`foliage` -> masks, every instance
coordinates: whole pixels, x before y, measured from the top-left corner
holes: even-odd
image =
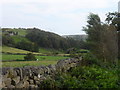
[[[28,29],[28,34],[26,35],[26,39],[27,38],[33,42],[37,43],[40,47],[50,48],[59,49],[61,49],[59,48],[65,49],[67,45],[66,41],[64,40],[65,39],[60,36],[56,34],[48,32],[43,31],[39,29],[34,28],[29,30]]]
[[[101,65],[101,61],[96,58],[94,54],[93,56],[93,54],[89,52],[90,53],[82,54],[82,58],[83,58],[80,64],[82,66],[90,66],[94,64],[100,66]]]
[[[106,21],[107,23],[115,26],[118,32],[118,57],[120,60],[120,13],[116,12],[111,12],[113,13],[110,12],[106,14],[108,15],[107,16]]]
[[[70,55],[70,57],[74,58],[78,58],[83,56],[84,54],[88,53],[88,50],[82,49],[71,48],[67,50],[67,53],[71,54]]]
[[[17,48],[30,51],[33,52],[38,52],[39,50],[39,49],[38,45],[32,42],[23,40],[19,42],[18,42],[16,46]]]
[[[10,36],[14,41],[16,45],[19,41],[20,42],[24,40],[25,42],[30,41],[28,39],[22,36],[18,35],[12,35],[14,36]]]
[[[84,41],[82,40],[75,40],[72,38],[64,38],[61,36],[54,33],[48,32],[35,28],[27,28],[29,29],[21,28],[16,29],[18,28],[11,29],[13,28],[2,28],[3,35],[9,34],[8,35],[12,40],[13,41],[15,42],[13,43],[9,40],[7,41],[10,41],[7,45],[9,44],[17,48],[25,50],[34,51],[38,52],[38,47],[54,49],[59,50],[66,50],[66,49],[74,47],[79,48],[86,48],[86,45]],[[10,32],[12,32],[16,33],[16,32],[18,33],[13,35],[9,33]],[[33,44],[34,42],[34,46]],[[30,47],[27,47],[28,46]]]
[[[2,44],[5,45],[10,46],[14,46],[14,40],[8,35],[2,35]]]
[[[82,29],[88,34],[88,38],[87,41],[89,48],[90,46],[90,51],[99,59],[103,60],[103,62],[107,62],[116,63],[118,51],[117,44],[118,46],[117,39],[117,33],[116,29],[113,25],[109,25],[102,23],[101,22],[101,21],[98,15],[96,14],[91,13],[88,17],[88,25],[85,25],[87,26]]]
[[[74,68],[71,73],[72,76],[74,76],[80,80],[80,87],[85,88],[115,88],[117,85],[116,84],[118,77],[116,72],[114,71],[109,70],[104,68],[99,67],[99,66],[94,65],[90,67],[85,66],[83,67]]]
[[[35,61],[36,59],[35,55],[31,53],[28,53],[25,57],[24,55],[24,60],[29,60],[27,61],[31,60]]]
[[[108,69],[102,68],[98,66],[94,65],[93,65],[89,67],[88,66],[84,66],[80,67],[72,68],[69,72],[60,74],[58,72],[53,79],[48,79],[44,81],[43,82],[40,86],[42,86],[42,88],[67,88],[65,89],[74,88],[90,89],[95,88],[93,89],[108,88],[115,88],[119,87],[117,85],[117,81],[118,77],[116,71],[112,70],[112,71]]]
[[[82,40],[81,42],[73,39],[71,38],[64,38],[54,33],[42,31],[42,30],[35,28],[31,29],[28,29],[28,34],[26,35],[26,39],[27,38],[31,41],[38,44],[40,46],[38,47],[50,48],[59,50],[63,49],[61,50],[65,50],[72,47],[80,48],[80,45],[82,48],[83,44],[82,46]]]

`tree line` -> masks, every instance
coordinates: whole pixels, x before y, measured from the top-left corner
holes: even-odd
[[[84,48],[84,41],[80,40],[82,41],[75,40],[69,37],[66,38],[62,37],[61,36],[54,33],[42,31],[42,30],[35,28],[34,29],[30,29],[28,30],[28,34],[26,35],[26,39],[27,37],[30,41],[34,42],[41,47],[47,48],[60,49],[66,50],[66,49],[74,47],[77,48]]]

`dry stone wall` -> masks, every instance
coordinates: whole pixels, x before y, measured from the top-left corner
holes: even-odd
[[[58,64],[46,66],[30,66],[19,68],[21,67],[15,68],[1,68],[0,70],[2,70],[1,75],[0,73],[0,77],[2,77],[2,84],[0,84],[0,88],[39,88],[39,86],[42,81],[52,77],[58,72],[65,72],[69,70],[70,68],[75,67],[78,65],[79,65],[79,63],[81,60],[81,58],[77,59],[70,58],[70,59],[61,60],[56,63]]]

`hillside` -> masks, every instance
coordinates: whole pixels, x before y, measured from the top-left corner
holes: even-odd
[[[2,46],[2,53],[9,54],[23,54],[32,53],[29,51],[24,50],[11,47],[6,46]],[[35,54],[42,54],[40,53],[32,52]],[[0,45],[0,47],[1,47],[1,46]]]
[[[3,45],[16,48],[19,49],[25,50],[28,51],[37,52],[42,51],[44,50],[38,50],[42,48],[50,50],[51,48],[52,50],[52,54],[54,50],[57,50],[58,53],[58,50],[63,51],[64,51],[70,48],[79,48],[83,47],[83,42],[77,41],[75,41],[81,39],[79,38],[85,39],[86,36],[85,35],[79,36],[80,35],[72,36],[74,35],[69,35],[69,37],[74,37],[72,38],[66,38],[55,33],[50,32],[46,31],[36,28],[12,28],[14,29],[10,28],[2,28],[2,37]],[[51,54],[51,51],[50,52]]]
[[[76,40],[86,40],[87,39],[87,35],[63,35],[63,37],[67,38],[68,37],[72,38]]]

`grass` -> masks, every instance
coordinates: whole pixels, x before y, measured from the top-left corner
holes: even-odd
[[[2,67],[18,67],[31,66],[36,66],[45,65],[56,64],[58,62],[56,61],[19,61],[21,62],[15,61],[17,62],[2,62]]]
[[[29,51],[19,49],[11,47],[6,46],[2,46],[2,52],[5,53],[13,53],[13,54],[17,53],[26,54],[24,53],[29,53]]]
[[[6,46],[2,46],[2,51],[3,53],[7,53],[18,54],[18,53],[21,54],[26,54],[31,52],[29,51],[23,50],[11,47]],[[40,54],[42,53],[38,53],[34,52],[34,54]],[[1,46],[0,45],[0,47],[1,47]]]
[[[54,61],[57,61],[63,59],[69,58],[70,57],[57,56],[36,56],[36,58],[40,61],[45,61],[43,60],[48,61],[52,61],[50,60]],[[26,55],[13,55],[3,54],[2,57],[3,62],[5,60],[18,60],[16,59],[20,60],[24,60],[24,56]]]
[[[2,62],[2,67],[17,67],[30,66],[34,66],[45,65],[56,64],[58,60],[60,60],[65,59],[70,57],[56,56],[37,56],[35,57],[39,60],[37,61],[21,61],[24,60],[24,56],[26,55],[9,55],[3,54],[2,56],[2,60],[4,61],[7,60],[5,61],[9,60],[8,61],[12,60],[16,60],[16,61],[6,62]],[[18,58],[20,60],[17,61]]]
[[[23,36],[25,36],[27,34],[26,30],[20,29],[13,29],[9,31],[13,31],[18,32],[18,35]]]
[[[22,36],[16,35],[12,36],[11,36],[15,43],[17,43],[24,40],[25,41],[30,41],[28,39]]]
[[[53,49],[41,48],[39,50],[40,53],[48,54],[59,53],[65,53],[62,51]]]

